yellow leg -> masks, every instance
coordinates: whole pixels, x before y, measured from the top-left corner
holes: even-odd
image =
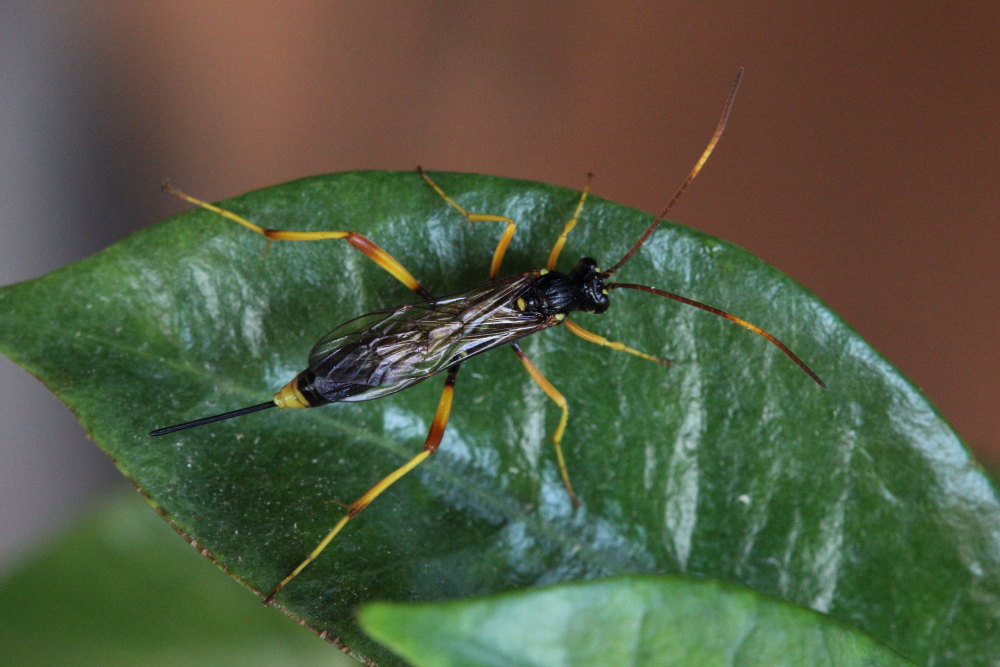
[[[430,299],[431,295],[419,283],[400,263],[375,243],[363,236],[354,232],[338,231],[322,231],[308,232],[268,229],[260,226],[232,212],[191,196],[164,183],[164,190],[186,201],[237,223],[266,238],[270,241],[312,241],[330,239],[344,239],[406,286],[426,299]]]
[[[511,345],[530,375],[546,394],[562,411],[560,419],[553,436],[553,441],[560,473],[571,501],[574,507],[579,507],[580,503],[571,485],[561,446],[561,442],[568,420],[568,403],[563,395],[543,376],[539,370],[523,352],[517,343]]]
[[[554,270],[559,256],[565,244],[568,234],[576,225],[585,202],[590,191],[590,187],[593,174],[588,172],[586,185],[581,193],[581,196],[573,215],[571,219],[567,221],[562,232],[558,238],[550,252],[546,266],[547,269]]]
[[[613,350],[622,351],[668,367],[672,364],[669,360],[656,357],[642,352],[626,346],[622,342],[611,341],[597,334],[591,332],[584,329],[568,318],[564,318],[563,323],[569,330],[572,333],[592,343],[607,347]]]
[[[459,366],[455,366],[449,370],[445,381],[445,385],[422,451],[400,467],[385,477],[349,506],[346,514],[336,524],[306,558],[269,593],[264,600],[265,604],[269,604],[277,593],[311,563],[315,560],[351,519],[361,512],[384,491],[436,451],[441,441],[449,418],[453,395],[455,381]]]
[[[470,222],[504,222],[506,226],[492,258],[489,276],[489,281],[495,279],[499,272],[502,261],[507,249],[516,230],[516,223],[508,217],[495,215],[470,213],[462,207],[450,197],[430,178],[428,174],[418,167],[418,171],[424,179],[444,200],[461,214]]]

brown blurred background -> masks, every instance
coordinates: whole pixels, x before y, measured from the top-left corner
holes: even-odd
[[[43,274],[184,208],[158,190],[164,177],[211,201],[322,171],[426,167],[528,178],[579,188],[591,170],[596,194],[654,213],[685,175],[708,139],[738,66],[748,69],[728,132],[708,166],[671,218],[742,245],[793,276],[824,299],[925,392],[984,461],[1000,461],[997,284],[1000,280],[1000,122],[1000,3],[672,3],[258,2],[115,2],[70,4],[46,0],[0,6],[0,282],[9,283]],[[0,379],[0,568],[97,490],[123,483],[54,398],[5,360]]]

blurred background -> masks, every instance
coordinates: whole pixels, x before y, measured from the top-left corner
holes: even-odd
[[[186,207],[158,190],[164,178],[210,201],[316,173],[361,169],[410,169],[416,166],[534,179],[579,188],[593,170],[595,194],[655,213],[684,178],[712,132],[738,66],[748,68],[728,131],[710,163],[670,218],[746,247],[816,292],[922,389],[990,468],[1000,461],[1000,360],[996,286],[1000,280],[1000,54],[1000,3],[869,2],[860,4],[687,2],[636,4],[573,2],[138,2],[70,3],[38,0],[0,5],[0,283],[7,284],[46,274]],[[0,569],[4,569],[108,487],[128,486],[57,401],[25,372],[0,358]]]

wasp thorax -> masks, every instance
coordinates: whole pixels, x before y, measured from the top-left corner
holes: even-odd
[[[590,258],[582,258],[568,274],[546,270],[540,271],[532,281],[530,288],[523,293],[517,306],[520,311],[544,316],[565,315],[575,311],[580,311],[600,313],[608,309],[609,301],[604,280],[600,275],[596,261]]]

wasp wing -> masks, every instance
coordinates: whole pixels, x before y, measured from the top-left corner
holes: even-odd
[[[471,357],[553,325],[555,321],[550,316],[521,312],[516,303],[539,274],[535,271],[506,278],[463,292],[434,300],[371,312],[349,321],[331,331],[316,344],[310,353],[309,367],[324,384],[357,385],[359,390],[339,400],[368,400],[396,392]]]

